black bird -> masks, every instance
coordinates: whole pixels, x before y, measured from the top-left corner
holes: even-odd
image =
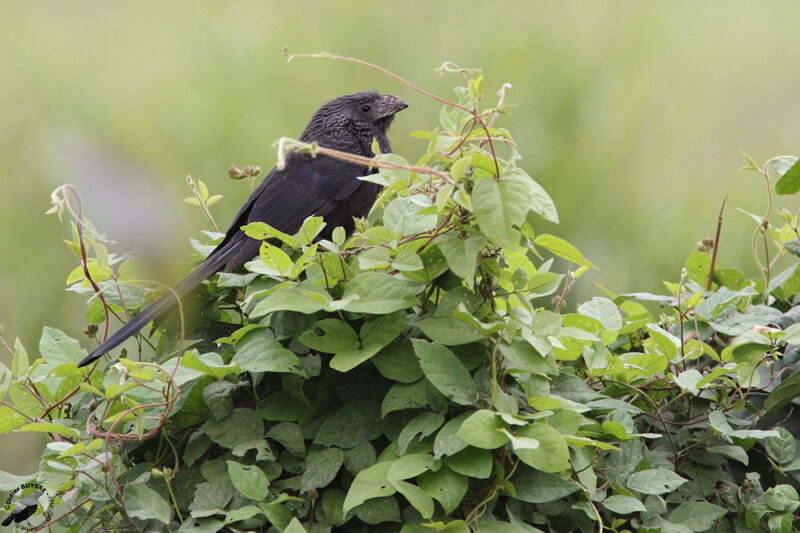
[[[223,240],[202,263],[173,288],[180,297],[223,268],[231,270],[239,268],[258,254],[261,241],[246,236],[239,228],[251,222],[264,222],[287,234],[296,233],[308,216],[322,216],[327,224],[320,237],[330,239],[332,230],[341,225],[349,235],[354,229],[354,217],[363,217],[368,213],[380,190],[380,185],[356,179],[368,172],[366,167],[325,156],[294,152],[288,155],[283,169],[273,168],[251,195],[236,215]],[[373,157],[372,144],[375,138],[382,153],[391,152],[387,131],[396,113],[409,106],[401,97],[370,91],[363,91],[336,98],[324,104],[313,116],[299,139],[306,143],[316,142],[321,146],[367,157]],[[161,316],[176,303],[174,296],[169,293],[142,311],[96,348],[77,365],[86,366],[120,344],[152,320]]]
[[[38,498],[42,495],[42,491],[37,489],[33,492],[16,503],[10,514],[2,523],[3,526],[9,526],[12,522],[19,523],[25,521],[36,512],[38,505]]]

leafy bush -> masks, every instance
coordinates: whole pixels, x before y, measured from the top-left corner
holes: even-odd
[[[737,269],[714,266],[717,242],[706,242],[689,257],[679,281],[665,284],[667,295],[607,293],[563,313],[565,295],[592,263],[560,237],[535,232],[539,218],[558,221],[550,196],[519,166],[520,156],[509,132],[493,125],[508,109],[503,86],[497,106],[481,111],[483,75],[444,64],[464,80],[455,102],[445,102],[435,130],[413,133],[429,144],[414,166],[397,154],[383,154],[372,162],[380,172],[367,178],[385,186],[374,210],[349,239],[338,229],[330,241],[315,241],[323,222],[310,217],[297,235],[284,235],[263,224],[251,224],[245,231],[265,242],[245,273],[220,273],[192,301],[197,315],[160,331],[106,367],[76,368],[86,351],[63,331],[45,327],[36,360],[16,341],[11,370],[0,366],[0,431],[38,431],[51,435],[35,477],[67,509],[55,519],[75,531],[122,528],[144,531],[352,531],[455,532],[616,531],[667,532],[792,531],[798,505],[797,399],[800,379],[794,370],[800,354],[800,314],[793,307],[800,295],[800,270],[796,261],[775,275],[775,259],[800,254],[797,215],[781,212],[782,227],[770,227],[771,212],[758,217],[754,242],[764,246],[763,279],[749,279]],[[83,219],[69,187],[54,192],[54,210],[73,214],[74,239],[68,243],[82,264],[67,277],[70,290],[89,296],[87,335],[105,335],[110,315],[129,315],[150,298],[137,279],[133,259],[108,253],[97,232]],[[769,184],[772,174],[782,175],[775,190],[789,195],[800,189],[800,166],[784,156],[758,170]],[[193,203],[205,209],[214,200],[203,183],[192,181]],[[208,253],[222,235],[208,232],[206,242],[194,244],[200,254]],[[231,176],[251,178],[259,172],[252,167]],[[5,475],[4,486],[30,479]],[[553,270],[563,259],[568,265],[566,275]]]

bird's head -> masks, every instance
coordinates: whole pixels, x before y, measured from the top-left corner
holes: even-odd
[[[322,145],[349,151],[354,151],[350,146],[357,138],[361,146],[365,143],[371,144],[373,138],[377,138],[381,146],[381,150],[386,152],[390,151],[386,133],[396,113],[409,106],[402,98],[389,94],[383,94],[373,91],[362,91],[341,96],[322,105],[312,118],[300,139],[305,142],[319,141]]]

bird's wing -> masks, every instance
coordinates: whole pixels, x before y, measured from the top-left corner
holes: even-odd
[[[291,159],[284,170],[274,169],[248,199],[229,228],[223,241],[211,254],[224,253],[229,257],[226,263],[231,269],[240,266],[254,257],[261,242],[243,238],[240,227],[252,222],[263,222],[284,233],[291,234],[299,230],[305,218],[312,216],[325,216],[354,193],[363,182],[356,178],[367,173],[365,168],[322,156],[315,158],[303,155]],[[236,249],[229,248],[235,242]]]

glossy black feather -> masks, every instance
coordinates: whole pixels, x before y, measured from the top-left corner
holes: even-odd
[[[288,155],[284,169],[273,168],[250,196],[234,218],[223,240],[199,266],[173,288],[176,294],[181,297],[204,280],[223,268],[238,269],[258,254],[260,242],[245,235],[239,228],[251,222],[264,222],[287,234],[296,233],[308,216],[323,216],[326,223],[321,238],[329,238],[335,227],[342,226],[348,234],[355,228],[353,218],[366,216],[380,191],[380,186],[357,179],[366,173],[365,167],[324,156],[313,157],[309,154],[294,153]],[[392,151],[387,132],[395,114],[408,106],[401,98],[368,91],[341,96],[326,103],[316,112],[301,136],[300,140],[371,158],[373,138],[378,141],[381,152],[386,153]],[[78,366],[85,366],[119,345],[152,320],[157,319],[176,304],[175,296],[169,293],[138,314],[82,360]]]

